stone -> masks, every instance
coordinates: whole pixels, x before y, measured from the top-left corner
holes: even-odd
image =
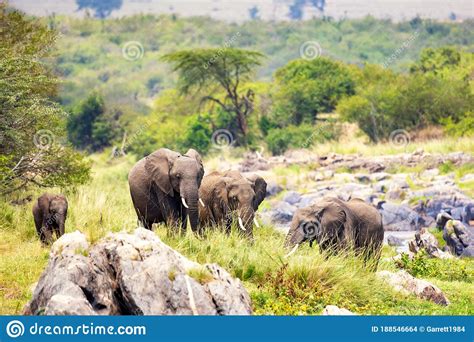
[[[423,228],[415,234],[415,239],[414,239],[408,243],[409,251],[415,254],[422,250],[423,250],[431,257],[445,259],[454,257],[449,253],[443,252],[439,247],[438,241],[434,235],[430,233],[427,229]]]
[[[406,194],[401,188],[394,188],[387,191],[385,198],[388,200],[401,200],[405,198]]]
[[[85,236],[79,232],[64,235],[53,244],[49,262],[34,291],[31,301],[26,305],[24,313],[31,315],[45,314],[50,315],[247,315],[252,313],[250,298],[239,279],[231,277],[229,273],[216,264],[199,264],[188,259],[162,242],[153,232],[139,227],[132,233],[112,233],[92,247],[88,246]]]
[[[280,223],[287,223],[291,222],[292,219],[294,214],[297,209],[296,207],[286,202],[282,201],[281,201],[273,205],[271,210],[271,218],[273,222]]]
[[[394,247],[403,246],[404,244],[404,240],[403,240],[398,237],[391,235],[390,234],[387,238],[387,244],[390,246],[396,246]]]
[[[284,201],[292,205],[294,205],[301,201],[301,194],[295,191],[288,191],[283,198],[283,202]]]
[[[373,173],[369,176],[372,181],[379,182],[387,179],[391,177],[390,176],[388,173],[382,172],[375,172],[377,173]]]
[[[332,305],[327,305],[324,309],[322,313],[322,315],[330,316],[349,315],[356,315],[356,314],[344,308],[339,308],[338,306]]]
[[[266,196],[269,197],[273,196],[283,191],[283,187],[280,186],[280,185],[273,181],[268,181],[267,184],[266,192]]]
[[[357,181],[361,183],[367,184],[370,183],[371,180],[369,176],[365,174],[355,174],[354,176]]]
[[[386,202],[379,202],[378,208],[382,216],[384,228],[385,230],[400,231],[419,230],[423,225],[423,221],[419,214],[412,210],[409,206],[405,205],[400,205],[392,203]]]
[[[448,220],[445,224],[443,231],[443,237],[452,254],[458,256],[472,257],[472,250],[474,246],[474,228],[466,226],[461,221],[455,220]]]
[[[388,271],[381,271],[377,272],[377,276],[378,276],[394,288],[394,290],[407,294],[412,294],[421,299],[429,300],[437,304],[446,306],[450,304],[449,300],[439,288],[426,280],[416,278],[410,275],[407,271],[402,270],[395,273]]]

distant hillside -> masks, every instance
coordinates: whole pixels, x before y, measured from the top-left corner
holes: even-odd
[[[415,20],[399,23],[371,18],[336,21],[317,19],[301,22],[284,22],[248,21],[241,24],[233,24],[201,17],[179,19],[172,16],[156,16],[148,15],[104,20],[75,18],[60,16],[43,19],[62,33],[52,65],[65,81],[61,95],[64,105],[71,105],[84,98],[94,89],[98,89],[105,95],[107,102],[133,108],[140,113],[164,88],[174,87],[174,76],[167,65],[159,59],[163,54],[174,50],[211,46],[223,46],[230,41],[232,46],[260,51],[267,56],[260,67],[258,75],[261,80],[270,80],[273,72],[293,59],[300,58],[300,50],[306,42],[318,42],[322,54],[346,62],[360,64],[365,62],[383,64],[390,69],[407,70],[410,63],[417,59],[422,48],[450,45],[473,51],[474,43],[474,21],[470,20],[460,23],[438,23],[430,21]],[[133,55],[133,46],[138,48],[137,55]]]
[[[301,4],[295,12],[301,11],[301,19],[308,19],[325,15],[336,19],[343,18],[359,18],[369,15],[383,19],[390,18],[395,21],[408,20],[418,15],[423,18],[430,18],[440,20],[460,20],[473,17],[473,2],[469,0],[453,0],[449,1],[429,0],[387,0],[383,1],[361,0],[356,1],[344,0],[295,1],[291,0],[247,0],[243,1],[213,0],[123,0],[120,8],[112,12],[112,17],[120,17],[143,13],[152,14],[177,14],[181,16],[210,16],[220,20],[241,22],[250,18],[249,11],[252,7],[257,10],[256,15],[264,20],[288,20],[291,6],[297,3]],[[10,4],[31,14],[43,16],[54,13],[79,16],[83,16],[86,11],[77,11],[78,7],[75,0],[41,0],[10,0]]]

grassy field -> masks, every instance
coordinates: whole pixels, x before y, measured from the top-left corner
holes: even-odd
[[[326,305],[331,304],[343,307],[360,314],[421,314],[466,315],[474,313],[474,261],[465,259],[437,260],[421,257],[403,266],[418,277],[431,281],[443,290],[452,303],[446,307],[396,293],[365,268],[359,259],[350,256],[323,258],[316,249],[304,246],[288,259],[283,258],[286,252],[282,247],[284,236],[268,225],[255,230],[255,243],[252,245],[235,233],[227,236],[219,232],[211,232],[204,238],[197,238],[190,233],[182,237],[169,235],[165,226],[158,226],[155,231],[165,242],[191,259],[201,263],[209,262],[218,263],[236,277],[240,278],[251,295],[255,314],[319,314]],[[93,179],[90,184],[67,192],[70,208],[66,227],[67,232],[79,230],[85,233],[91,242],[95,242],[109,231],[133,230],[136,226],[136,217],[128,194],[127,173],[134,161],[131,157],[108,160],[108,154],[93,155]],[[31,212],[32,202],[22,205],[12,205],[8,202],[0,202],[0,314],[19,314],[31,295],[31,287],[37,280],[48,260],[48,249],[41,246],[36,235]],[[409,146],[410,151],[423,146],[426,152],[474,151],[473,140],[456,139]],[[379,269],[395,270],[398,266],[387,258],[393,256],[396,251],[385,245]],[[386,145],[364,146],[363,154],[372,155],[391,152],[394,148]],[[218,158],[204,162],[208,171],[218,164]],[[352,147],[346,148],[338,144],[332,151],[354,152]],[[318,152],[329,150],[330,146],[323,145],[317,148]],[[26,197],[27,192],[17,195],[8,201]],[[36,197],[41,191],[28,192]]]

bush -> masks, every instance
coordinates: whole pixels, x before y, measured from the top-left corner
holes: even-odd
[[[397,266],[405,270],[413,276],[416,277],[435,278],[440,280],[455,281],[461,281],[470,283],[474,282],[474,269],[468,260],[456,258],[448,259],[443,259],[431,258],[423,251],[422,251],[414,255],[411,259],[407,254],[403,253],[401,259],[397,262]]]
[[[454,121],[452,117],[447,118],[442,120],[445,130],[448,135],[456,137],[469,136],[474,136],[474,112],[466,112],[458,121]]]
[[[289,63],[276,71],[275,75],[277,90],[274,94],[274,101],[273,120],[281,127],[291,124],[296,125],[303,123],[312,124],[316,122],[318,113],[327,113],[332,111],[342,97],[354,94],[354,83],[347,69],[342,63],[336,62],[326,58],[318,58],[310,61],[304,60],[296,60]]]
[[[332,120],[315,125],[303,124],[299,126],[290,125],[290,126],[283,128],[278,128],[270,129],[266,138],[267,145],[273,155],[281,154],[290,148],[309,148],[317,142],[321,142],[329,140],[337,139],[340,133],[340,127]]]

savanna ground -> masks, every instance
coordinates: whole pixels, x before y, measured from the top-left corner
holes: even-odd
[[[172,236],[165,227],[159,226],[154,230],[165,242],[189,258],[201,263],[217,263],[242,280],[251,296],[255,313],[283,315],[319,314],[326,305],[331,304],[346,308],[359,314],[370,315],[400,314],[405,315],[468,315],[474,313],[474,259],[457,259],[447,260],[431,259],[421,256],[405,263],[406,270],[418,277],[426,279],[441,288],[452,303],[446,307],[395,292],[367,269],[359,259],[348,255],[324,258],[315,247],[303,246],[287,260],[284,256],[287,252],[283,247],[284,235],[268,225],[254,230],[255,240],[253,246],[234,231],[229,237],[219,232],[210,232],[203,238],[197,238],[188,230],[186,236]],[[92,243],[108,233],[124,230],[131,231],[136,227],[136,218],[128,192],[127,174],[134,162],[133,156],[111,159],[109,153],[92,155],[93,169],[92,181],[88,184],[66,192],[69,200],[69,209],[66,231],[71,232],[77,229],[85,233]],[[20,314],[24,305],[31,298],[31,287],[38,279],[48,260],[49,249],[41,246],[36,234],[31,212],[32,202],[21,205],[13,205],[2,201],[0,212],[0,314]],[[366,155],[393,154],[403,152],[389,144],[367,145],[354,140],[349,144],[345,142],[318,145],[313,152],[360,153]],[[427,152],[446,153],[456,151],[474,152],[474,140],[468,138],[456,139],[445,139],[409,144],[404,151],[411,152],[421,147]],[[205,169],[210,171],[217,166],[222,157],[235,160],[241,157],[243,150],[233,149],[205,159]],[[379,270],[397,271],[398,266],[388,258],[397,254],[392,247],[384,246]],[[279,173],[279,177],[291,177],[302,171],[295,167],[274,171]],[[9,201],[24,198],[27,194],[39,195],[39,191],[18,194]],[[472,195],[473,184],[458,184]]]

